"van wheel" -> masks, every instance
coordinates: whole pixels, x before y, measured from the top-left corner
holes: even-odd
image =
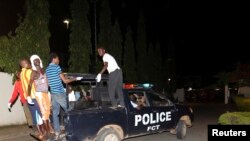
[[[180,120],[179,121],[176,128],[176,133],[177,131],[176,135],[178,139],[182,139],[186,136],[186,132],[187,128],[185,122],[186,121]]]
[[[97,140],[95,141],[121,141],[121,140],[117,132],[111,128],[107,128],[103,130],[97,135]]]

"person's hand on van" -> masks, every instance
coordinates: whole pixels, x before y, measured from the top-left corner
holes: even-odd
[[[84,77],[76,77],[77,82],[78,81],[82,79]]]
[[[99,82],[101,81],[101,74],[99,73],[96,78],[96,81]]]
[[[28,104],[34,105],[32,104],[34,104],[30,96],[28,96],[27,99]]]

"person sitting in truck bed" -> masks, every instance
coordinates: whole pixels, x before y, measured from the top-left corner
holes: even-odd
[[[74,107],[76,103],[80,97],[80,93],[75,91],[76,90],[74,90],[72,85],[68,85],[67,89],[68,93],[69,106],[69,110],[72,110]]]

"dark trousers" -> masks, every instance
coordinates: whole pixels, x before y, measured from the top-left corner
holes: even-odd
[[[124,106],[124,101],[122,87],[123,89],[123,81],[122,70],[120,69],[116,69],[116,70],[110,73],[109,76],[108,89],[110,98],[112,105],[113,106],[117,106],[117,104],[121,104],[119,105]]]

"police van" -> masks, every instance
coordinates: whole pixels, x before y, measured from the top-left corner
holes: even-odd
[[[187,127],[192,127],[193,113],[191,107],[179,104],[174,104],[173,102],[162,95],[154,91],[151,84],[124,84],[123,92],[125,107],[112,107],[109,97],[107,83],[109,77],[103,75],[100,84],[95,81],[96,75],[90,74],[66,74],[67,77],[83,77],[80,81],[73,82],[67,85],[67,87],[71,86],[76,94],[80,95],[78,99],[75,101],[68,102],[68,106],[72,106],[71,110],[64,115],[64,122],[67,141],[87,141],[91,140],[96,141],[120,141],[126,138],[167,131],[176,135],[178,139],[183,139],[185,136]]]

